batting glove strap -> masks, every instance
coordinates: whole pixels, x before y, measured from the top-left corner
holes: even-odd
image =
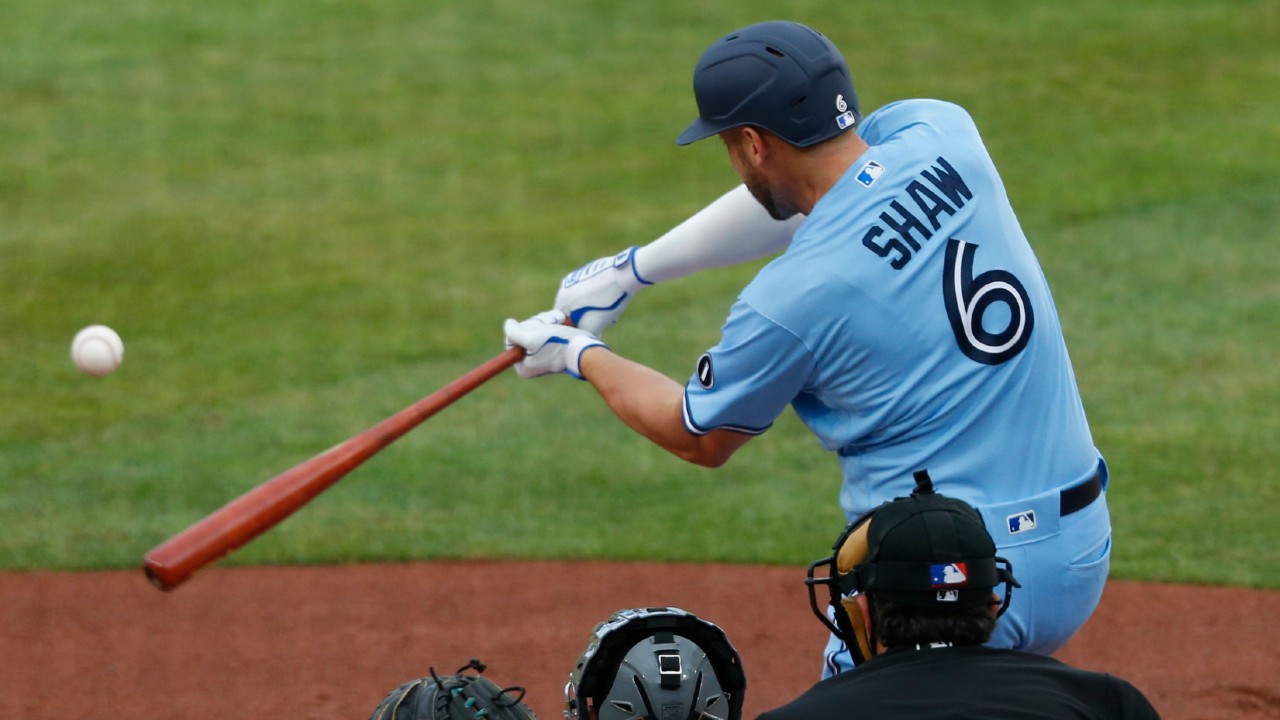
[[[630,247],[614,255],[598,258],[578,268],[563,278],[554,302],[555,307],[565,313],[571,324],[599,336],[604,329],[615,323],[640,288],[653,284],[636,270],[635,259],[637,248]]]
[[[587,334],[582,334],[570,337],[565,352],[565,369],[568,374],[580,380],[584,379],[580,369],[580,359],[583,352],[589,348],[598,346],[610,350],[609,346],[594,336]]]
[[[636,258],[637,246],[633,246],[618,253],[614,258],[614,268],[616,281],[621,289],[629,295],[633,295],[645,286],[651,285],[654,283],[642,277],[636,265]]]

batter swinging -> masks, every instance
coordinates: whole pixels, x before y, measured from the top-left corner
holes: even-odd
[[[863,118],[845,60],[825,36],[801,24],[769,21],[733,32],[711,45],[696,65],[693,83],[700,116],[678,138],[679,145],[718,135],[745,187],[731,192],[652,244],[591,263],[565,277],[553,311],[503,326],[508,341],[529,353],[517,369],[526,377],[562,371],[590,381],[623,422],[691,463],[718,466],[790,406],[842,465],[841,507],[851,521],[883,502],[912,492],[914,474],[925,469],[940,491],[978,507],[1002,555],[1017,565],[1024,588],[1018,604],[1001,619],[990,645],[1048,654],[1063,645],[1089,617],[1100,597],[1109,566],[1110,524],[1104,493],[1108,471],[1092,439],[1049,288],[972,118],[955,104],[934,100],[896,101]],[[610,351],[599,338],[642,287],[698,271],[784,251],[750,281],[730,310],[719,343],[702,354],[685,386]],[[852,666],[850,655],[834,636],[825,655],[827,676]]]

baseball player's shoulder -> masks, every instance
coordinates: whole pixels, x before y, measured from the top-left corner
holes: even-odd
[[[807,221],[797,232],[788,250],[765,265],[739,295],[738,305],[748,308],[764,321],[781,326],[801,337],[811,330],[818,319],[829,315],[828,308],[837,307],[848,300],[841,294],[850,291],[849,276],[863,272],[861,267],[849,268],[833,260],[830,248],[836,240],[843,240],[843,236],[832,239],[822,227],[805,227],[811,224]]]
[[[886,139],[915,126],[929,126],[945,130],[958,126],[973,127],[975,122],[964,108],[952,102],[934,99],[910,99],[893,102],[880,108],[868,115],[860,126],[858,132],[870,145],[882,144]]]

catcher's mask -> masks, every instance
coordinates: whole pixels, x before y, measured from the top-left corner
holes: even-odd
[[[866,593],[906,605],[937,610],[991,603],[993,588],[1003,583],[1006,589],[997,616],[1004,613],[1009,604],[1013,587],[1019,587],[1008,561],[995,555],[995,545],[977,510],[963,501],[935,494],[925,471],[916,475],[918,488],[908,497],[885,502],[849,525],[833,545],[833,555],[810,563],[806,582],[814,614],[848,647],[855,665],[875,656],[876,637],[869,635],[855,594]],[[831,617],[819,607],[815,591],[818,585],[828,586]],[[827,567],[826,577],[815,577],[816,568]]]
[[[576,664],[565,687],[565,720],[740,720],[746,682],[739,655],[721,628],[679,608],[656,607],[619,610],[594,628],[590,642]]]

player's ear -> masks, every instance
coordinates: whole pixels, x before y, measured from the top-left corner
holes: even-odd
[[[744,126],[741,130],[740,146],[744,158],[753,165],[758,167],[768,159],[772,149],[770,143],[780,141],[777,137],[752,126]]]

